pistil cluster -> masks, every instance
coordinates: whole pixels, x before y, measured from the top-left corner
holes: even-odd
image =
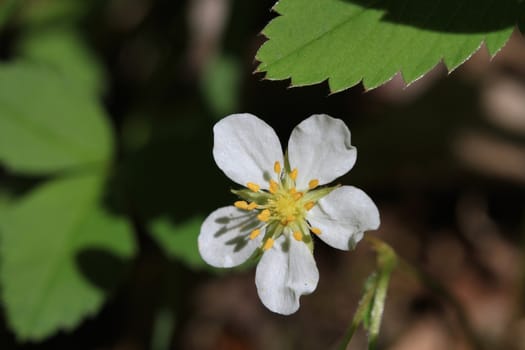
[[[296,189],[296,183],[298,169],[284,169],[278,160],[274,164],[274,171],[276,179],[270,177],[268,190],[261,190],[261,185],[251,182],[246,183],[247,189],[232,191],[243,200],[236,201],[233,205],[239,209],[250,211],[259,211],[256,216],[260,223],[257,227],[250,232],[249,237],[252,240],[258,237],[262,232],[266,232],[261,248],[265,251],[271,248],[278,237],[283,234],[289,235],[298,241],[303,241],[312,249],[312,242],[310,233],[321,235],[321,230],[310,225],[306,219],[307,212],[314,208],[318,200],[337,187],[318,188],[319,180],[315,179],[310,180],[306,189]]]

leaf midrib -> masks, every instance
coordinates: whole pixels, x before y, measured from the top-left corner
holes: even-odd
[[[347,17],[339,23],[335,25],[326,31],[321,33],[316,37],[307,41],[303,44],[294,49],[283,56],[277,59],[270,63],[262,64],[258,69],[258,70],[262,69],[266,69],[275,65],[287,59],[296,53],[301,51],[315,42],[322,39],[327,35],[334,32],[344,25],[348,24],[349,21],[362,15],[367,9],[361,8],[361,10],[356,13],[352,13],[351,15]],[[259,57],[255,58],[260,61]]]

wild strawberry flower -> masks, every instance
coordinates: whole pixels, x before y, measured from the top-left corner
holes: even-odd
[[[202,224],[198,240],[200,254],[207,263],[213,266],[226,268],[239,265],[251,258],[260,256],[256,271],[255,281],[259,297],[264,305],[273,312],[287,315],[298,311],[300,296],[312,293],[317,286],[319,275],[313,255],[313,234],[333,248],[351,250],[363,236],[364,231],[377,229],[380,222],[378,209],[372,200],[360,189],[350,186],[323,186],[348,172],[355,165],[357,150],[350,142],[351,134],[344,122],[326,115],[313,115],[296,126],[292,132],[284,156],[279,139],[272,128],[260,119],[250,114],[235,114],[224,118],[214,126],[214,142],[213,155],[218,167],[232,180],[246,188],[231,191],[240,198],[234,205],[220,208],[210,214]]]

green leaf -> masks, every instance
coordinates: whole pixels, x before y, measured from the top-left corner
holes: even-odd
[[[57,72],[44,67],[23,63],[0,65],[0,161],[14,171],[36,174],[46,174],[76,167],[82,167],[107,163],[111,156],[112,148],[112,139],[106,115],[94,98],[78,91],[73,84]]]
[[[392,78],[400,70],[405,80],[410,83],[419,78],[442,60],[451,71],[468,59],[485,41],[490,54],[494,55],[507,41],[519,19],[523,21],[525,2],[516,0],[446,0],[431,2],[416,0],[280,0],[273,9],[281,15],[270,22],[262,33],[269,39],[259,50],[256,58],[261,62],[257,71],[266,72],[266,78],[275,80],[291,78],[291,86],[301,86],[313,84],[328,80],[331,92],[338,92],[362,82],[367,89],[375,88]]]
[[[240,94],[241,67],[238,61],[233,57],[222,55],[212,60],[208,65],[204,73],[203,84],[203,89],[204,95],[211,110],[217,119],[221,118],[236,111],[238,109]]]
[[[8,323],[20,340],[40,340],[60,330],[69,330],[74,327],[84,318],[95,313],[101,306],[110,290],[115,286],[125,269],[125,263],[133,256],[135,248],[128,223],[112,215],[99,205],[103,184],[101,174],[88,174],[56,179],[41,186],[18,201],[9,206],[0,224],[1,241],[0,250],[1,255],[0,274],[4,302]]]
[[[151,232],[153,237],[168,256],[183,262],[191,268],[198,269],[207,268],[207,264],[201,258],[198,250],[197,239],[203,219],[202,217],[194,217],[180,224],[173,224],[167,219],[156,219],[151,226]]]
[[[31,61],[48,65],[56,69],[85,91],[96,93],[102,93],[105,85],[104,76],[104,71],[101,65],[80,36],[72,28],[59,28],[50,30],[34,30],[27,33],[21,38],[18,49],[18,53],[25,58]]]

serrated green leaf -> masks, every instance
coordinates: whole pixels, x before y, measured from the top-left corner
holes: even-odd
[[[177,225],[172,223],[167,219],[158,219],[153,222],[151,226],[151,232],[153,237],[159,245],[166,253],[170,257],[183,262],[191,268],[196,268],[201,269],[207,267],[207,265],[200,256],[197,244],[197,238],[200,231],[200,227],[204,218],[200,217],[195,217]]]
[[[44,67],[23,63],[0,65],[0,161],[13,171],[35,174],[46,174],[73,168],[104,164],[110,159],[112,151],[112,140],[107,118],[97,101],[86,93],[78,91],[70,81],[57,72]]]
[[[406,82],[413,82],[442,60],[450,70],[455,69],[474,53],[484,40],[492,56],[505,44],[518,21],[523,21],[525,3],[517,0],[447,0],[431,2],[416,0],[401,0],[397,1],[375,0],[280,0],[273,9],[281,15],[270,22],[262,33],[269,39],[259,50],[256,57],[260,64],[257,71],[266,72],[266,78],[274,80],[291,78],[291,86],[301,86],[314,84],[328,80],[331,92],[338,92],[362,82],[367,89],[375,88],[392,78],[400,70]]]
[[[101,174],[87,174],[56,179],[41,186],[18,201],[11,204],[0,223],[1,244],[0,249],[1,256],[0,273],[3,300],[9,326],[20,340],[40,340],[60,330],[69,330],[87,316],[91,315],[99,309],[109,292],[119,280],[127,262],[134,253],[135,247],[127,222],[112,215],[102,208],[99,202],[103,185]]]
[[[81,89],[88,92],[97,93],[102,93],[105,87],[104,72],[101,65],[82,39],[72,28],[60,28],[45,30],[34,30],[27,33],[21,38],[18,47],[18,54],[27,59],[33,62],[45,64],[57,70],[74,83]]]

